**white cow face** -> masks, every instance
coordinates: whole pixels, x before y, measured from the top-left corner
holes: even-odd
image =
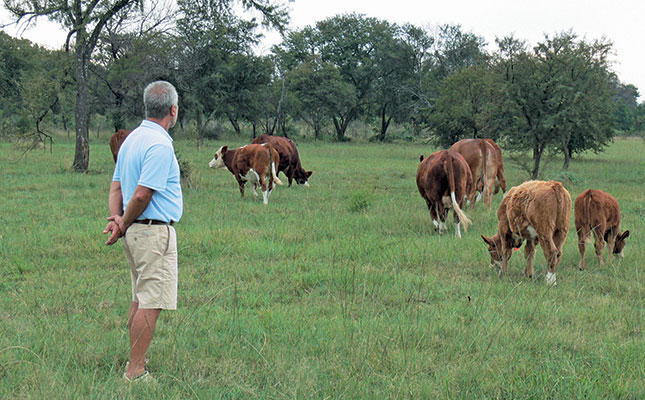
[[[226,167],[224,163],[223,157],[224,155],[227,151],[227,146],[223,146],[218,149],[213,158],[209,163],[209,167],[215,169],[220,168],[224,168]]]

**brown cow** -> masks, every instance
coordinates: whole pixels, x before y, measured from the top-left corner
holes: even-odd
[[[288,186],[292,186],[292,181],[295,179],[298,184],[309,187],[308,179],[311,175],[313,171],[305,171],[301,165],[297,148],[294,142],[290,139],[284,137],[269,135],[261,135],[252,141],[253,144],[270,143],[277,151],[280,158],[280,162],[276,173],[283,172],[288,179]]]
[[[471,208],[474,208],[476,191],[481,191],[485,203],[490,210],[492,202],[493,191],[497,192],[500,186],[506,192],[506,183],[504,175],[503,161],[500,147],[492,139],[463,139],[452,145],[450,150],[460,153],[464,158],[470,167],[473,178],[473,183],[472,190],[468,195],[471,204]]]
[[[562,248],[568,232],[571,207],[571,199],[569,193],[558,181],[527,181],[521,185],[511,188],[502,201],[497,213],[498,219],[498,232],[491,238],[482,235],[482,239],[487,243],[489,252],[491,256],[491,266],[495,264],[500,265],[500,276],[508,272],[508,263],[514,248],[520,247],[526,239],[525,256],[528,262],[524,273],[530,277],[534,276],[533,261],[537,243],[541,246],[548,265],[548,271],[546,275],[547,284],[557,285],[555,271],[562,255]]]
[[[460,154],[445,150],[434,152],[425,159],[421,155],[416,179],[419,192],[426,202],[435,228],[440,233],[446,229],[445,222],[449,207],[452,206],[454,219],[457,224],[457,236],[461,238],[460,224],[463,224],[465,231],[471,222],[461,208],[467,193],[471,191],[472,175],[466,162]]]
[[[575,224],[578,236],[578,245],[581,256],[581,260],[579,264],[579,269],[583,270],[586,268],[584,256],[586,241],[590,240],[591,232],[593,232],[595,241],[595,251],[600,265],[603,265],[603,258],[604,242],[607,241],[609,251],[618,256],[622,257],[625,244],[625,240],[630,234],[629,229],[622,233],[619,228],[621,217],[618,203],[614,197],[604,191],[595,189],[589,189],[580,194],[576,199],[574,205],[574,212]]]
[[[110,148],[113,155],[114,161],[116,164],[119,149],[126,137],[130,134],[130,130],[120,129],[113,134],[110,139]]]
[[[283,184],[277,176],[276,170],[276,166],[279,162],[279,156],[276,150],[269,144],[251,144],[235,149],[229,150],[227,146],[223,146],[218,149],[213,158],[209,163],[209,167],[214,169],[219,168],[226,168],[233,173],[238,182],[242,199],[244,196],[244,189],[247,181],[253,182],[253,193],[258,196],[256,188],[259,183],[263,194],[263,200],[264,204],[268,204],[269,196],[276,183],[280,185]],[[267,184],[265,177],[269,179]]]

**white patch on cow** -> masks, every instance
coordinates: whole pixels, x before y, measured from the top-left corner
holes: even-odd
[[[261,146],[266,146],[266,143],[262,143]]]
[[[442,232],[446,230],[447,230],[447,225],[443,222],[439,222],[439,231]]]
[[[246,175],[242,176],[242,178],[250,182],[259,182],[260,180],[260,178],[257,172],[252,168],[250,168]]]
[[[436,230],[437,228],[438,230],[439,226],[440,226],[438,221],[433,219],[433,221],[432,221]]]
[[[480,202],[482,198],[482,194],[481,192],[477,192],[477,196],[475,202]]]
[[[459,238],[462,238],[460,227],[461,222],[458,222],[456,226],[456,233]]]
[[[620,259],[624,258],[624,251],[620,251],[622,252],[616,254],[615,253],[616,257],[622,258]]]
[[[254,183],[252,186],[252,190],[255,197],[257,197],[260,195],[257,192],[257,184]]]
[[[537,238],[538,235],[536,230],[530,225],[528,225],[527,228],[527,230],[530,236],[530,238],[534,239]]]
[[[265,205],[268,204],[269,195],[269,191],[268,190],[266,191],[261,192],[263,193],[263,202]]]
[[[308,188],[311,186],[309,184],[308,181],[305,181],[305,183],[303,185]]]
[[[546,281],[547,285],[553,286],[557,286],[556,278],[556,274],[549,271],[546,274]]]
[[[226,168],[222,155],[222,150],[223,146],[219,148],[215,154],[214,158],[209,162],[209,167],[214,169],[221,168]]]

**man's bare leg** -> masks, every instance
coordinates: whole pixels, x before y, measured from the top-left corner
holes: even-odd
[[[130,359],[126,373],[126,376],[130,379],[136,378],[145,372],[145,357],[154,333],[156,322],[162,309],[140,309],[137,304],[136,312],[132,313],[129,325],[130,339]],[[131,312],[135,303],[131,307]]]

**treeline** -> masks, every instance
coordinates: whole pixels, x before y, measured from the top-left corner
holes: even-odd
[[[86,112],[114,129],[134,127],[143,114],[141,95],[145,85],[156,78],[174,82],[180,94],[180,129],[193,129],[197,138],[208,137],[213,121],[228,124],[240,136],[243,126],[250,127],[252,136],[263,134],[294,135],[294,125],[306,125],[314,138],[348,141],[351,123],[360,122],[373,128],[373,140],[391,141],[393,123],[408,139],[425,138],[446,147],[462,138],[493,138],[506,149],[531,154],[527,172],[536,178],[546,154],[561,153],[566,166],[573,155],[589,150],[600,151],[616,134],[642,132],[645,118],[645,103],[638,104],[638,89],[617,79],[608,60],[612,47],[610,41],[581,39],[573,32],[555,33],[533,47],[513,36],[496,40],[496,50],[488,51],[484,39],[450,24],[427,29],[411,25],[400,25],[356,14],[338,15],[299,30],[288,32],[268,55],[257,55],[253,49],[261,40],[256,19],[245,19],[204,2],[179,2],[177,11],[119,13],[100,32],[85,76],[77,74],[79,62],[72,52],[48,50],[0,32],[0,136],[34,134],[48,136],[47,125],[74,131],[79,117],[79,79],[86,79],[88,97],[83,101]],[[262,9],[263,24],[283,30],[287,19],[283,9]]]

